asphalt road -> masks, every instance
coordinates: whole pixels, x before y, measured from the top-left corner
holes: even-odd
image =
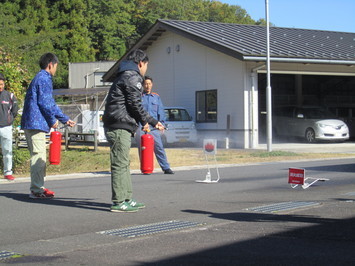
[[[28,195],[29,180],[25,178],[12,182],[0,182],[0,264],[23,265],[354,265],[355,261],[355,159],[328,160],[255,164],[220,168],[220,182],[213,184],[198,183],[194,180],[204,180],[207,169],[176,169],[176,175],[165,175],[159,172],[151,175],[133,174],[134,197],[148,206],[136,213],[110,213],[110,178],[108,173],[91,173],[76,175],[49,177],[45,185],[56,192],[56,198],[49,200],[29,200]],[[301,167],[306,169],[306,176],[326,178],[331,180],[317,183],[307,189],[291,188],[287,181],[288,167]],[[216,179],[217,173],[213,169],[211,178]],[[11,254],[19,254],[20,258],[10,258]],[[176,227],[168,230],[166,225],[171,225]],[[122,235],[125,228],[128,235]]]

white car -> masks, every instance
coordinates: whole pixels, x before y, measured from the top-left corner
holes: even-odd
[[[165,125],[167,128],[162,136],[163,144],[180,143],[196,143],[198,139],[197,136],[197,132],[195,123],[190,115],[186,109],[182,107],[165,107]]]
[[[332,113],[323,108],[319,107],[306,106],[302,107],[290,106],[280,107],[273,110],[273,129],[274,135],[282,136],[299,137],[303,138],[310,143],[322,140],[323,141],[344,141],[349,139],[349,129],[345,122],[336,118]]]

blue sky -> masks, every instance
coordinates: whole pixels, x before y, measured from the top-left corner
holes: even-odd
[[[355,33],[355,0],[282,0],[269,0],[269,16],[270,22],[279,27],[286,27],[335,31],[350,32]],[[257,20],[260,18],[265,18],[265,0],[219,0],[217,1],[234,5],[238,5],[245,9],[252,19]]]

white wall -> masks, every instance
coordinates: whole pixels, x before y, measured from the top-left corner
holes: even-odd
[[[83,88],[90,88],[97,87],[103,85],[109,85],[108,83],[102,84],[104,83],[100,82],[102,75],[105,73],[114,65],[115,61],[100,61],[96,62],[89,62],[73,63],[69,63],[69,79],[68,81],[70,89]]]
[[[229,113],[231,117],[231,133],[232,143],[239,147],[248,147],[249,127],[248,111],[249,89],[245,89],[246,85],[250,86],[250,82],[245,80],[245,63],[183,37],[170,32],[166,32],[147,50],[150,60],[147,74],[153,77],[154,81],[154,89],[162,98],[165,106],[177,105],[186,107],[192,116],[195,118],[195,92],[203,90],[218,90],[218,114],[217,123],[198,123],[197,127],[200,133],[205,133],[218,139],[223,141],[226,136],[227,116]],[[176,50],[178,45],[180,48],[179,52]],[[167,52],[170,46],[170,53]]]

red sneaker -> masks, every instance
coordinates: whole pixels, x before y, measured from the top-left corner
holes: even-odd
[[[50,199],[54,197],[55,193],[53,191],[49,191],[51,190],[45,188],[43,192],[37,193],[35,193],[31,191],[30,195],[29,196],[30,198],[35,199]]]
[[[14,176],[10,175],[5,175],[4,178],[8,180],[12,181],[16,178]]]

